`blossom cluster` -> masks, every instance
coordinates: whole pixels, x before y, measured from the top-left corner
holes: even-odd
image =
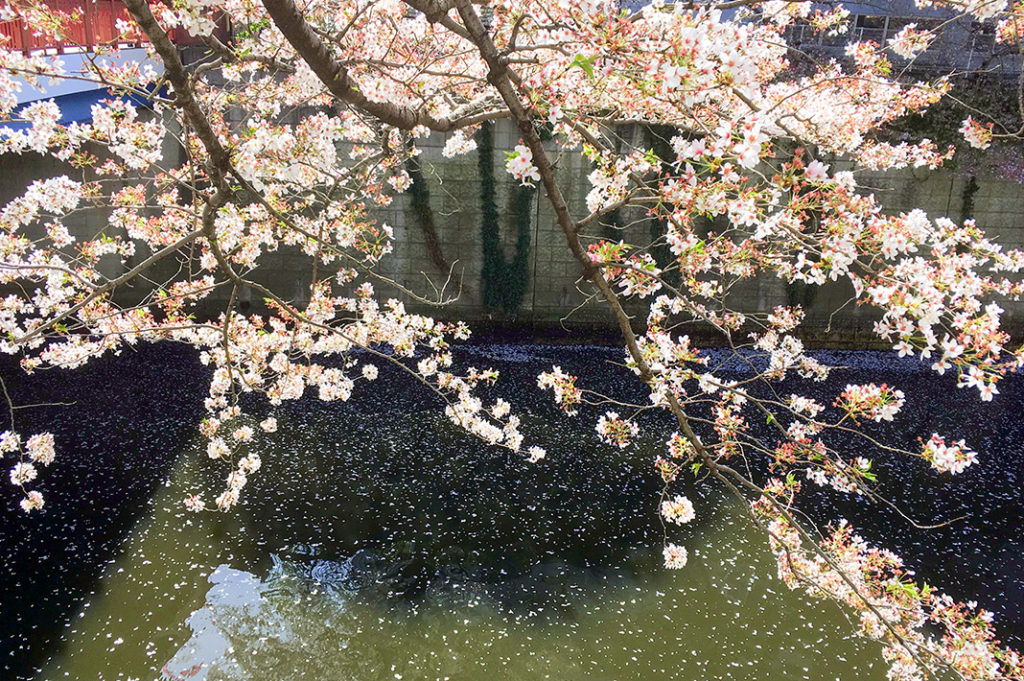
[[[606,269],[608,278],[616,282],[624,296],[636,296],[644,298],[658,291],[663,286],[658,277],[661,273],[653,257],[648,253],[625,255],[632,248],[623,242],[615,243],[602,241],[588,246],[589,256],[594,263],[614,265]]]
[[[559,366],[554,366],[550,372],[542,372],[538,378],[538,387],[542,389],[551,389],[554,393],[555,402],[567,413],[572,415],[577,413],[577,407],[582,401],[582,391],[576,387],[577,377],[564,373]]]
[[[911,59],[928,48],[929,44],[934,38],[934,34],[928,31],[918,30],[916,23],[910,23],[905,26],[890,39],[889,46],[895,53],[904,58]]]
[[[660,511],[662,516],[666,521],[677,524],[685,524],[690,522],[696,517],[694,508],[692,502],[686,497],[677,495],[673,498],[662,502]]]
[[[977,454],[968,448],[962,439],[955,443],[947,444],[943,438],[937,434],[933,434],[923,445],[921,455],[928,462],[938,471],[956,474],[962,473],[966,468],[977,462]]]
[[[632,442],[639,432],[639,425],[633,420],[619,418],[619,413],[608,411],[598,419],[596,430],[602,441],[625,448]]]
[[[523,145],[516,145],[514,152],[511,151],[506,162],[506,169],[515,179],[520,180],[523,185],[541,180],[540,175],[533,163],[533,158],[532,151],[527,147]]]
[[[784,500],[775,494],[786,486],[776,481],[774,489],[754,503],[754,512],[764,519],[771,547],[775,554],[780,578],[791,588],[804,590],[812,597],[828,597],[844,603],[858,614],[861,634],[882,643],[889,668],[888,678],[900,681],[911,681],[938,670],[949,670],[966,679],[1020,679],[1024,673],[1024,666],[1018,653],[1001,645],[994,635],[991,613],[978,609],[976,604],[958,602],[926,585],[915,583],[900,558],[891,552],[873,547],[855,533],[847,521],[841,521],[818,545],[813,545],[790,518],[779,512],[786,509]]]
[[[55,442],[52,433],[46,432],[34,434],[23,442],[20,434],[9,429],[0,434],[0,456],[8,454],[17,455],[19,459],[9,470],[9,479],[11,484],[21,489],[23,495],[19,505],[26,513],[43,508],[45,501],[42,493],[37,490],[30,490],[25,487],[39,476],[39,470],[36,463],[46,467],[53,463],[56,457]]]
[[[856,385],[848,384],[836,401],[836,406],[840,408],[849,416],[854,419],[866,418],[876,421],[892,421],[895,416],[905,404],[905,396],[902,391],[891,387],[885,384],[860,384]]]
[[[983,124],[977,121],[973,117],[969,116],[961,123],[960,131],[971,146],[980,149],[985,149],[990,146],[993,136],[993,123],[989,123]]]
[[[687,549],[683,546],[671,543],[667,543],[663,549],[663,554],[665,567],[669,569],[680,569],[684,568],[688,560],[688,554]]]
[[[1004,43],[1017,43],[1021,41],[1024,36],[1024,3],[1018,1],[1014,2],[1012,7],[1005,17],[1000,19],[997,24],[996,31],[996,36],[997,42]]]

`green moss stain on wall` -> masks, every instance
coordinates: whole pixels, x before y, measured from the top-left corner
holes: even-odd
[[[529,283],[529,261],[533,208],[536,191],[532,186],[521,185],[514,187],[509,198],[509,212],[516,237],[514,255],[508,259],[502,244],[500,215],[497,206],[497,193],[494,169],[494,124],[489,122],[482,125],[477,135],[480,188],[481,236],[483,262],[481,272],[482,303],[489,312],[498,312],[514,317],[518,312]]]

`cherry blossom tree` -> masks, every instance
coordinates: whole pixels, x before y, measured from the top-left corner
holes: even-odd
[[[916,210],[892,216],[857,185],[855,172],[833,170],[836,157],[858,170],[940,166],[952,152],[925,140],[892,144],[875,136],[888,124],[942,100],[950,82],[893,78],[893,61],[914,59],[936,36],[908,25],[886,44],[852,43],[844,61],[821,61],[795,75],[786,31],[794,22],[831,36],[847,31],[848,12],[838,4],[754,0],[649,5],[631,12],[608,0],[176,0],[170,3],[124,0],[134,21],[117,25],[126,41],[143,39],[163,68],[99,58],[117,51],[101,45],[83,75],[117,94],[94,108],[89,122],[63,125],[53,100],[15,109],[19,83],[72,76],[52,57],[0,51],[0,113],[25,125],[3,132],[0,152],[47,154],[83,170],[82,179],[40,178],[0,211],[0,275],[8,293],[0,305],[1,350],[20,359],[22,369],[71,368],[135,343],[170,340],[194,345],[213,372],[202,430],[210,458],[223,462],[227,485],[214,501],[191,495],[184,503],[193,511],[231,509],[261,462],[250,443],[278,429],[274,417],[258,422],[239,407],[242,394],[259,392],[272,407],[315,389],[322,400],[347,400],[391,362],[443,397],[450,420],[482,439],[540,463],[543,443],[526,443],[507,402],[484,403],[475,388],[498,378],[495,371],[453,367],[451,344],[469,334],[465,324],[439,322],[375,295],[376,265],[392,250],[393,230],[372,215],[409,186],[408,163],[426,135],[447,133],[446,157],[471,152],[477,127],[505,119],[520,133],[505,167],[516,180],[541,187],[569,251],[621,330],[627,364],[651,396],[644,405],[588,389],[586,380],[554,367],[537,380],[570,415],[582,405],[610,406],[594,425],[603,441],[626,448],[641,432],[640,415],[654,411],[668,418],[656,470],[665,483],[657,508],[666,523],[685,524],[701,513],[674,485],[692,471],[737,497],[765,533],[786,585],[845,604],[856,614],[862,635],[881,642],[893,678],[1024,678],[1022,660],[996,640],[990,615],[915,582],[896,554],[867,544],[846,522],[822,530],[796,518],[803,487],[825,486],[875,501],[873,462],[840,444],[853,436],[868,450],[927,460],[938,474],[958,474],[978,459],[967,443],[935,435],[913,452],[874,439],[870,425],[897,418],[908,396],[887,385],[847,385],[831,403],[777,390],[783,380],[824,381],[831,368],[804,351],[800,305],[742,314],[730,294],[743,281],[766,276],[813,286],[845,281],[857,303],[878,309],[877,335],[991,400],[1002,377],[1024,364],[1024,351],[1008,349],[998,301],[1020,297],[1024,252],[1004,250],[971,221],[960,224]],[[19,434],[12,409],[0,445],[26,512],[44,507],[36,477],[60,452],[50,433]],[[278,248],[304,252],[314,275],[307,303],[296,304],[260,281],[260,265]],[[1000,0],[918,3],[996,25],[998,41],[1020,44],[1024,3]],[[649,244],[601,240],[593,231],[603,216],[628,208],[664,221],[664,234]],[[582,154],[592,165],[586,215],[571,211],[554,165],[562,154]],[[66,42],[78,15],[21,0],[0,10]],[[731,381],[678,328],[701,321],[750,371]],[[669,159],[619,137],[625,124],[657,125],[672,130]],[[992,127],[977,111],[963,120],[965,142],[978,148],[1017,133]],[[168,31],[185,31],[206,46],[199,60],[185,63]],[[65,221],[89,210],[102,228],[92,238],[73,237]],[[266,303],[267,313],[242,313],[237,302],[242,290],[254,290]],[[219,289],[229,292],[227,306],[213,318],[196,312]],[[684,568],[686,548],[665,540],[666,567]],[[770,473],[762,479],[736,464],[747,456],[768,460]],[[127,303],[120,292],[132,282],[148,282],[142,297]],[[701,236],[696,222],[716,216],[725,227]],[[646,305],[642,328],[635,327],[626,306]],[[121,263],[120,274],[107,276],[103,258]],[[768,439],[750,425],[762,420],[775,431]],[[652,256],[655,246],[672,253],[667,264]]]

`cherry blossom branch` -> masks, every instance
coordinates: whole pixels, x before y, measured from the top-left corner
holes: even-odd
[[[895,627],[878,609],[873,600],[866,596],[828,552],[821,548],[815,540],[780,502],[762,488],[734,469],[719,462],[710,466],[714,476],[729,487],[735,489],[734,485],[724,476],[727,475],[743,487],[758,494],[760,498],[768,499],[772,506],[803,539],[812,550],[817,555],[832,569],[865,606],[885,627],[894,638],[915,660],[923,671],[933,678],[938,678],[931,666],[920,657],[918,650],[923,650],[941,666],[955,674],[958,678],[963,679],[963,675],[946,661],[927,648],[915,645],[900,632]],[[746,499],[740,494],[740,499]]]
[[[393,103],[375,101],[368,98],[362,93],[346,67],[339,62],[305,19],[301,10],[290,0],[263,0],[263,4],[277,27],[296,51],[327,88],[337,99],[374,116],[380,120],[399,129],[410,130],[421,125],[438,132],[446,132],[491,119],[480,115],[455,119],[437,118],[425,110],[400,106]]]
[[[141,263],[122,275],[94,289],[86,297],[64,312],[36,327],[11,342],[21,345],[33,340],[46,331],[72,316],[96,298],[110,292],[118,286],[131,280],[146,270],[155,263],[176,252],[202,235],[202,229],[198,229],[184,236],[172,244],[152,254]]]

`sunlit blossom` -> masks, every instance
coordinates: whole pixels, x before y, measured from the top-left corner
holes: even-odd
[[[665,567],[669,569],[681,569],[687,564],[688,558],[688,553],[686,548],[680,545],[669,543],[664,546],[663,553]]]

